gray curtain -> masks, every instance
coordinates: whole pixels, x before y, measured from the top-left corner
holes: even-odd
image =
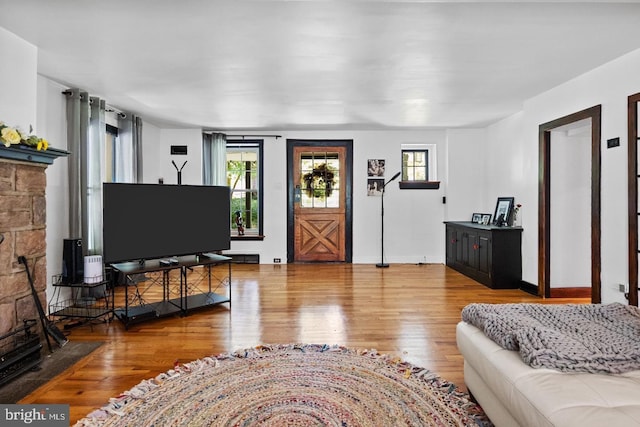
[[[69,170],[69,238],[82,238],[84,255],[101,254],[103,249],[102,220],[102,184],[105,180],[105,101],[78,89],[71,89],[64,92],[67,97],[67,139]],[[117,150],[116,169],[115,174],[117,182],[142,182],[142,122],[141,118],[130,114],[121,114],[120,119],[120,146]],[[124,177],[118,176],[119,171]]]
[[[103,246],[102,221],[102,184],[104,180],[105,173],[104,169],[105,161],[105,134],[106,130],[105,115],[105,101],[97,97],[90,97],[90,124],[88,146],[86,154],[87,164],[87,172],[86,213],[87,221],[85,239],[85,245],[87,254],[93,255],[102,253]]]
[[[102,250],[102,170],[104,150],[105,126],[104,114],[105,102],[97,97],[90,97],[87,92],[76,89],[71,89],[64,92],[67,97],[67,146],[70,153],[68,160],[69,164],[69,238],[82,238],[84,254],[99,254]]]
[[[203,133],[203,185],[219,185],[223,186],[227,185],[226,178],[226,135],[222,133]]]
[[[139,183],[143,182],[142,157],[142,119],[131,113],[124,113],[119,115],[118,123],[119,135],[118,133],[119,145],[117,152],[115,178],[115,182]]]
[[[86,188],[86,177],[85,172],[86,161],[84,157],[89,137],[89,97],[87,93],[76,89],[71,89],[64,92],[67,97],[67,148],[70,153],[68,157],[69,172],[69,238],[83,238],[84,218],[83,212],[84,206],[82,202],[84,195],[83,189]]]

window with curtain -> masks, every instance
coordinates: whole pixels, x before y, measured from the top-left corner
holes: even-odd
[[[139,182],[142,175],[141,159],[142,129],[142,121],[140,117],[107,109],[105,100],[92,96],[77,87],[62,92],[67,98],[66,107],[67,129],[67,146],[70,152],[68,161],[69,181],[69,237],[83,239],[83,250],[85,255],[95,255],[102,253],[102,183],[110,181],[129,182]],[[110,118],[118,126],[110,126],[107,122]]]
[[[118,141],[118,131],[117,127],[107,124],[106,127],[106,131],[104,155],[105,155],[103,167],[104,172],[103,177],[103,182],[115,182],[116,171],[116,164],[115,160],[117,156],[116,152]]]
[[[227,184],[230,188],[231,194],[231,237],[257,237],[263,235],[262,198],[263,191],[262,178],[262,155],[263,141],[258,140],[254,141],[226,141],[226,166]]]
[[[104,156],[104,161],[102,164],[102,182],[111,182],[132,183],[136,182],[136,167],[134,155],[134,145],[132,141],[124,140],[119,136],[121,132],[118,127],[107,124],[105,133]]]
[[[102,186],[105,138],[105,101],[97,97],[90,97],[89,108],[89,129],[84,155],[86,159],[82,161],[85,166],[86,182],[86,190],[82,197],[85,205],[83,222],[86,222],[86,228],[83,232],[84,237],[83,242],[88,254],[96,254],[102,252]]]
[[[127,113],[118,113],[117,132],[112,149],[113,160],[113,182],[130,183],[134,183],[141,182],[142,170],[140,159],[141,159],[141,119],[134,115]]]
[[[119,136],[119,131],[117,127],[105,123],[101,120],[90,123],[90,134],[96,136],[91,138],[87,152],[87,210],[88,234],[86,238],[89,252],[100,253],[102,246],[102,183],[107,182],[134,182],[135,172],[132,144],[125,144]]]

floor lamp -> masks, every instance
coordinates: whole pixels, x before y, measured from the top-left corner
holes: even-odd
[[[385,188],[389,183],[393,181],[400,176],[401,172],[397,172],[393,177],[383,184],[381,191],[381,258],[380,263],[376,264],[376,267],[381,268],[388,268],[390,264],[384,263],[384,198]]]

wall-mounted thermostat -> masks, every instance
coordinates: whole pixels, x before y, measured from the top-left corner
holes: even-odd
[[[611,148],[618,147],[620,144],[620,138],[618,137],[610,139],[607,140],[607,148]]]
[[[187,155],[187,145],[171,145],[171,155]]]

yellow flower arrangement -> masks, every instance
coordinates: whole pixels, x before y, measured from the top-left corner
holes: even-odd
[[[37,136],[32,133],[34,131],[30,125],[29,133],[27,134],[15,127],[11,127],[0,121],[0,143],[4,144],[5,147],[9,147],[13,145],[18,145],[20,144],[30,146],[35,148],[39,151],[43,150],[47,150],[49,144],[47,140]]]

